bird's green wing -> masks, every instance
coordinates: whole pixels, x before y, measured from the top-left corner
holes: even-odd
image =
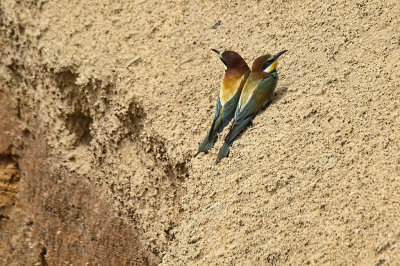
[[[228,134],[225,139],[225,143],[229,143],[231,144],[241,132],[251,121],[254,117],[256,115],[251,115],[249,116],[244,118],[239,121],[235,121],[230,130]]]
[[[246,104],[240,108],[237,108],[235,114],[234,118],[236,122],[240,123],[240,122],[248,117],[253,116],[271,99],[275,88],[277,83],[275,77],[268,77],[258,82],[257,86],[250,98]]]
[[[254,115],[259,104],[257,102],[254,98],[252,98],[248,100],[248,101],[241,111],[237,108],[234,116],[235,122],[235,123],[239,123],[248,117],[254,116]]]
[[[234,116],[234,115],[238,101],[240,96],[237,92],[223,107],[223,111],[220,99],[221,98],[218,98],[213,121],[210,130],[209,135],[212,136],[218,133],[222,132],[223,129],[227,126]]]
[[[235,122],[230,131],[225,141],[232,142],[239,134],[251,121],[265,104],[269,102],[272,97],[274,90],[276,86],[276,79],[272,77],[269,77],[262,80],[258,83],[256,88],[251,97],[241,111],[237,108],[234,116]]]
[[[262,80],[259,85],[256,91],[255,92],[256,95],[260,95],[259,98],[262,98],[262,104],[260,108],[260,109],[264,107],[265,105],[271,101],[276,87],[277,85],[278,80],[277,76],[275,77],[269,77]]]
[[[224,107],[224,111],[222,115],[222,122],[221,126],[218,130],[218,134],[219,133],[227,126],[234,116],[236,108],[238,102],[240,97],[240,93],[236,93],[225,105]]]
[[[221,129],[220,128],[222,124],[223,120],[223,114],[221,117],[221,113],[222,105],[220,99],[220,97],[218,97],[213,121],[211,127],[207,136],[209,140],[214,139],[214,143],[216,141],[217,133],[221,132],[217,130]],[[225,107],[223,111],[224,113],[225,111]]]
[[[220,97],[218,97],[218,98],[215,110],[214,119],[215,120],[217,119],[220,113],[220,111],[222,107],[220,99]]]

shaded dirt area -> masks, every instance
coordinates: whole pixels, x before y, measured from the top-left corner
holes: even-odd
[[[22,265],[57,265],[68,262],[79,265],[85,264],[132,265],[158,264],[159,259],[150,253],[144,250],[133,229],[112,211],[102,196],[98,194],[91,184],[77,175],[58,167],[54,159],[50,157],[45,143],[41,134],[41,129],[33,125],[28,126],[21,121],[21,112],[17,103],[0,92],[0,109],[2,116],[0,120],[0,225],[1,259],[4,265],[11,263]]]
[[[203,265],[212,264],[393,264],[400,260],[400,110],[400,4],[396,1],[332,1],[325,3],[310,1],[152,1],[17,1],[5,0],[0,3],[0,250],[4,263],[54,265],[63,263],[120,265],[125,264]],[[250,65],[257,56],[288,49],[277,67],[280,79],[272,104],[257,116],[250,127],[234,142],[230,157],[214,165],[221,139],[209,154],[192,158],[210,125],[223,71],[222,64],[209,48],[236,50]]]

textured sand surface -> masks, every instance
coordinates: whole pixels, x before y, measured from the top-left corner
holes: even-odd
[[[144,265],[273,264],[396,264],[400,259],[400,6],[399,1],[333,1],[322,3],[311,1],[137,1],[21,1],[1,0],[0,5],[0,256],[3,264],[57,265],[62,264]],[[278,65],[280,79],[272,104],[257,116],[250,127],[234,143],[229,158],[213,165],[227,128],[210,154],[192,158],[210,126],[223,72],[222,64],[210,48],[238,51],[249,64],[260,55],[288,49]]]

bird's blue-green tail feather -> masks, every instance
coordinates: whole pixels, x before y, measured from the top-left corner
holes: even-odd
[[[216,119],[213,122],[209,131],[207,135],[203,141],[200,145],[198,151],[195,155],[194,157],[198,156],[201,152],[208,153],[209,150],[212,149],[216,142],[218,138],[218,134],[221,130],[220,129],[223,121],[221,116]]]
[[[232,143],[224,142],[224,143],[220,150],[218,154],[217,159],[215,163],[217,164],[222,159],[229,156],[230,150],[230,146],[231,148]]]
[[[229,133],[228,134],[225,139],[225,141],[219,152],[217,157],[216,164],[221,160],[226,157],[228,157],[230,152],[230,148],[236,138],[242,131],[251,121],[254,117],[255,116],[251,116],[246,118],[242,121],[238,123],[234,123],[230,129]]]
[[[195,155],[194,157],[198,156],[201,152],[207,153],[210,149],[212,149],[214,145],[217,140],[217,134],[213,134],[215,135],[209,136],[207,135],[206,137],[200,145],[198,151]]]
[[[225,139],[225,142],[232,143],[243,130],[252,120],[254,117],[254,115],[246,118],[239,122],[235,122],[232,126],[228,134]]]

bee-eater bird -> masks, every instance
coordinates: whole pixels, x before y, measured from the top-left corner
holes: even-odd
[[[278,59],[283,53],[288,52],[285,50],[274,55],[268,54],[257,58],[253,63],[251,72],[244,86],[234,116],[234,123],[233,123],[222,147],[218,155],[216,162],[217,163],[225,157],[228,157],[231,147],[235,139],[240,133],[251,121],[263,107],[270,102],[278,81],[278,75],[276,70]]]
[[[233,51],[228,51],[220,52],[214,49],[211,49],[218,54],[225,68],[225,75],[222,82],[213,120],[211,127],[206,137],[200,145],[195,157],[200,153],[203,152],[207,153],[214,145],[217,140],[219,133],[227,126],[234,116],[235,110],[241,94],[243,87],[250,72],[250,70],[244,59],[237,53]]]

